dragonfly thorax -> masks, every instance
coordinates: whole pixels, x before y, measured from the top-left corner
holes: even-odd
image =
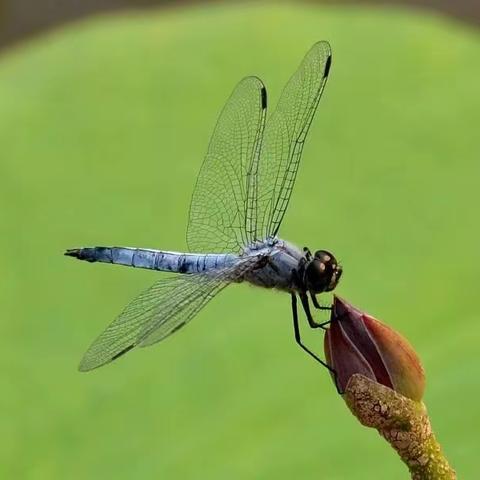
[[[323,250],[315,251],[315,255],[308,260],[304,268],[304,280],[307,290],[317,293],[332,291],[337,285],[342,273],[342,268],[338,263],[334,256],[330,252]]]

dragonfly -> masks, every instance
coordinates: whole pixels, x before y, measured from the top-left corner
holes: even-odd
[[[194,188],[189,212],[186,237],[189,253],[173,251],[125,247],[92,247],[69,249],[64,254],[89,262],[100,262],[175,273],[159,280],[133,300],[90,346],[79,365],[79,371],[88,371],[112,362],[136,347],[146,347],[159,342],[183,327],[214,297],[229,285],[244,282],[260,287],[279,290],[290,295],[295,339],[301,348],[334,373],[327,363],[304,345],[300,335],[297,301],[298,296],[310,328],[324,328],[328,322],[319,323],[312,316],[310,303],[317,309],[332,309],[319,303],[317,295],[335,289],[343,271],[333,254],[325,249],[312,253],[306,246],[302,249],[277,236],[292,194],[308,132],[327,81],[332,61],[331,47],[327,41],[320,41],[312,46],[284,88],[274,111],[267,119],[267,91],[262,81],[256,76],[245,77],[235,87],[219,116]]]

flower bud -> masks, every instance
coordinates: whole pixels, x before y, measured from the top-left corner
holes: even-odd
[[[337,386],[343,393],[351,376],[357,373],[365,376],[396,391],[402,395],[416,401],[421,400],[425,386],[424,370],[416,353],[407,340],[394,330],[371,316],[355,308],[335,295],[331,316],[331,324],[325,335],[324,342],[325,355],[328,363],[336,373]]]

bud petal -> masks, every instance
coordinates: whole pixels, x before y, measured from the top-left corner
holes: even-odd
[[[390,388],[405,396],[414,400],[421,400],[425,386],[425,379],[424,372],[419,359],[409,342],[396,331],[367,314],[360,311],[341,299],[335,296],[332,310],[330,327],[325,335],[324,343],[325,355],[329,364],[337,373],[337,386],[344,392],[348,381],[353,374],[358,373]]]

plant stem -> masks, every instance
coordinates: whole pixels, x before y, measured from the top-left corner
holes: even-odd
[[[456,473],[449,465],[433,433],[425,405],[421,402],[417,402],[403,396],[391,389],[361,375],[355,374],[349,380],[344,396],[345,401],[352,412],[363,425],[377,429],[397,452],[409,469],[413,480],[456,480]]]

